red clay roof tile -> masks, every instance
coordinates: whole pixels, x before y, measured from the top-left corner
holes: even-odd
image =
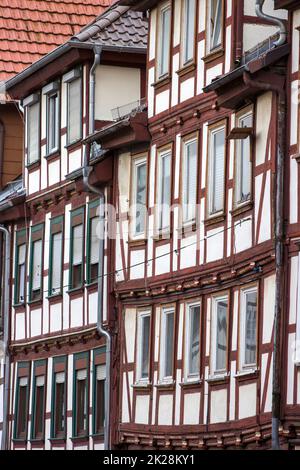
[[[92,21],[114,2],[114,0],[0,0],[0,81],[8,79],[42,57],[80,31],[84,26]]]

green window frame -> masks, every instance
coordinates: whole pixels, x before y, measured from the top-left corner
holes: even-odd
[[[26,441],[27,439],[29,412],[30,381],[30,362],[19,362],[17,365],[17,373],[15,393],[14,420],[14,428],[13,432],[14,440]],[[26,386],[26,390],[21,392],[21,388],[25,389]],[[25,385],[25,381],[28,383]]]
[[[75,290],[83,286],[84,278],[84,263],[85,249],[84,251],[85,243],[85,206],[76,209],[71,212],[70,235],[70,253],[69,257],[70,261],[69,274],[69,291]],[[77,251],[81,249],[81,254]],[[77,228],[81,226],[81,230]]]
[[[14,304],[17,305],[24,304],[26,301],[26,276],[27,268],[26,270],[27,252],[27,233],[25,228],[16,232],[15,252],[14,283]],[[20,248],[25,246],[25,259],[24,263],[20,264]],[[23,288],[19,283],[23,276]],[[21,275],[21,268],[24,264],[24,271]],[[23,289],[23,296],[20,295]]]
[[[49,264],[48,289],[48,295],[49,297],[58,295],[62,294],[63,284],[63,272],[64,240],[64,216],[59,216],[52,219],[51,218],[50,225]],[[61,258],[59,264],[57,261],[57,255]]]
[[[89,351],[85,352],[74,354],[73,383],[73,408],[72,425],[73,437],[80,437],[85,438],[89,436],[89,376],[90,372],[89,367]]]
[[[39,360],[34,362],[33,369],[32,397],[31,418],[31,440],[43,440],[45,431],[45,418],[46,400],[47,366],[47,360]]]
[[[38,300],[42,300],[43,286],[43,256],[44,252],[43,248],[44,236],[44,225],[43,223],[31,227],[30,249],[29,288],[29,302]],[[35,248],[36,244],[38,243],[41,242],[38,247],[37,251],[40,250],[40,265],[34,266]],[[35,285],[38,280],[40,278],[38,285]]]
[[[106,379],[99,379],[98,368],[104,368],[104,374],[105,372],[105,360],[106,346],[93,350],[93,396],[92,421],[93,435],[103,435],[104,431],[105,417],[105,385]],[[102,403],[100,405],[99,403],[100,398],[102,393]],[[102,426],[99,425],[99,421],[102,421]],[[104,382],[99,386],[99,382]],[[99,411],[99,404],[101,407]],[[102,373],[102,371],[99,372]]]
[[[51,400],[51,439],[65,439],[66,436],[67,426],[67,356],[53,357],[52,381]],[[60,381],[64,373],[64,382]],[[59,387],[62,383],[64,387]],[[60,419],[60,425],[58,424]]]
[[[99,200],[96,200],[89,203],[88,208],[87,233],[87,257],[86,261],[87,265],[86,269],[87,271],[87,283],[90,284],[97,282],[98,278],[99,254],[99,241],[95,233],[95,224],[100,221],[99,214]]]

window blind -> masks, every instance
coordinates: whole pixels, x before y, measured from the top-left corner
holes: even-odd
[[[57,384],[61,384],[65,383],[65,372],[59,372],[55,374],[55,381]]]
[[[82,264],[83,254],[83,224],[73,227],[73,265],[78,265]]]
[[[62,272],[62,231],[57,233],[53,234],[52,239],[52,281],[51,279],[52,287],[52,291],[60,290],[61,286]]]
[[[185,153],[184,176],[184,193],[183,197],[184,209],[184,222],[190,221],[195,219],[196,208],[197,186],[197,142],[193,141],[185,144]]]
[[[211,178],[212,178],[210,191],[211,193],[211,214],[217,213],[223,210],[224,204],[224,188],[225,166],[225,129],[220,129],[212,134],[212,173]]]
[[[28,107],[27,111],[28,127],[28,140],[27,144],[28,152],[28,164],[32,163],[38,160],[39,154],[39,118],[40,120],[39,111],[39,102],[36,102]]]
[[[105,380],[106,376],[106,366],[104,365],[98,365],[96,368],[96,378],[98,381]]]
[[[90,258],[90,264],[94,264],[98,263],[99,259],[99,242],[98,231],[99,217],[95,217],[91,219],[91,233]]]
[[[68,143],[71,143],[77,140],[81,137],[81,78],[78,78],[68,83],[68,139]]]
[[[87,371],[86,369],[82,369],[77,371],[77,375],[76,376],[78,381],[82,381],[86,379],[87,379]]]
[[[41,285],[42,267],[42,240],[36,240],[33,244],[33,267],[32,276],[32,290],[36,290],[40,289]]]

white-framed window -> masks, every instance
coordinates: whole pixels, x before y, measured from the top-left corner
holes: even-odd
[[[186,339],[185,358],[186,356],[185,365],[185,369],[186,371],[185,376],[186,380],[191,380],[199,378],[200,374],[200,329],[201,307],[200,303],[187,304],[186,329]]]
[[[158,196],[157,201],[158,203],[157,208],[158,212],[157,219],[157,227],[159,231],[167,231],[170,227],[170,216],[171,194],[171,163],[172,155],[171,148],[167,150],[161,151],[158,155]]]
[[[252,173],[251,168],[251,137],[247,136],[246,138],[242,139],[238,139],[236,142],[236,146],[235,189],[235,204],[239,205],[243,204],[247,202],[251,199],[251,177]],[[241,116],[237,120],[237,124],[238,128],[252,128],[253,122],[253,115],[251,111],[246,114]]]
[[[71,288],[77,288],[81,286],[83,281],[83,259],[84,255],[83,250],[83,246],[84,228],[83,224],[78,224],[80,225],[75,225],[72,229],[72,254],[71,252],[72,260],[72,277]]]
[[[193,138],[193,139],[185,141],[183,145],[183,182],[182,186],[183,190],[182,199],[183,219],[183,223],[187,223],[195,221],[196,215],[197,189],[197,139]]]
[[[59,232],[52,235],[52,261],[51,278],[50,283],[51,281],[51,295],[53,295],[61,292],[62,282],[62,270],[63,238],[63,232]]]
[[[132,229],[133,238],[140,238],[145,235],[146,223],[147,184],[147,160],[144,156],[133,160],[133,164],[132,199]]]
[[[40,97],[38,93],[31,95],[23,101],[23,105],[26,110],[26,135],[27,157],[27,165],[30,165],[36,162],[40,159]]]
[[[31,300],[35,300],[41,296],[42,277],[42,257],[43,241],[40,239],[32,242],[32,266],[31,289]]]
[[[169,73],[170,61],[171,30],[171,7],[169,3],[165,3],[159,10],[158,25],[158,46],[157,77],[158,79],[163,77]]]
[[[171,382],[173,379],[174,351],[174,342],[175,320],[175,312],[174,308],[167,307],[162,309],[161,330],[160,355],[160,382]]]
[[[82,73],[80,68],[73,70],[63,77],[67,87],[67,146],[81,139],[82,135]]]
[[[60,114],[60,105],[59,88],[59,84],[56,82],[47,86],[45,91],[46,97],[47,119],[47,128],[46,132],[47,140],[47,155],[51,154],[59,150],[59,136]]]
[[[208,18],[207,30],[208,34],[207,47],[207,53],[212,52],[222,46],[223,22],[223,0],[208,0],[208,14],[207,18]]]
[[[150,338],[151,316],[151,312],[148,310],[138,312],[138,325],[137,348],[137,382],[149,382],[149,376],[150,354]]]
[[[257,287],[250,287],[252,288],[241,290],[241,306],[240,310],[241,314],[240,323],[240,368],[243,369],[255,368],[257,365],[257,306],[258,294]]]
[[[223,125],[220,127],[209,130],[209,169],[208,176],[209,174],[208,187],[208,215],[213,216],[223,212],[224,210],[225,175],[225,157],[226,153],[225,150],[226,146],[225,142],[225,126]]]
[[[21,304],[25,302],[25,293],[26,279],[25,275],[26,271],[26,244],[22,244],[17,247],[18,252],[17,255],[17,274],[16,272],[17,281],[16,290],[17,288],[16,298],[16,302]]]
[[[228,329],[228,296],[212,297],[212,309],[211,349],[211,372],[213,376],[224,374],[227,372],[227,353],[228,345],[227,347]]]
[[[194,57],[195,39],[195,30],[196,8],[196,0],[184,0],[182,10],[183,15],[182,28],[182,54],[181,65],[183,66],[187,64],[192,61]]]

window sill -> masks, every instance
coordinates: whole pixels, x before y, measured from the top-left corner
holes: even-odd
[[[14,303],[12,306],[12,307],[17,309],[21,308],[25,308],[26,307],[26,303],[24,302],[20,303]]]
[[[230,373],[225,373],[223,374],[222,374],[210,376],[209,377],[206,381],[208,384],[213,385],[224,384],[228,382],[230,377]]]
[[[59,293],[53,294],[47,296],[46,299],[51,302],[52,301],[61,300],[63,297],[62,293],[60,291]]]
[[[171,75],[169,74],[166,75],[160,78],[155,82],[151,85],[155,90],[157,90],[165,86],[166,85],[170,84],[171,80]]]
[[[165,229],[167,230],[157,231],[152,237],[153,240],[156,241],[170,240],[172,236],[172,231],[169,229]]]
[[[159,390],[164,390],[169,391],[167,390],[173,391],[175,388],[175,382],[173,379],[172,381],[166,382],[161,381],[156,384],[155,383],[155,387]]]
[[[100,432],[102,433],[97,433],[91,434],[90,438],[91,437],[94,441],[103,441],[104,437],[104,432]]]
[[[98,279],[94,280],[96,281],[89,281],[85,284],[85,288],[87,288],[89,290],[98,285]]]
[[[220,214],[209,216],[204,222],[205,227],[209,227],[220,223],[225,221],[226,217],[224,213],[220,213]]]
[[[235,208],[231,211],[230,212],[233,217],[238,216],[247,212],[253,209],[253,201],[249,201],[244,203],[238,204],[236,204]]]
[[[86,435],[78,436],[72,436],[70,439],[73,443],[86,442],[84,443],[88,442],[89,438],[89,436],[87,433]]]
[[[219,47],[219,48],[210,52],[205,55],[202,59],[205,64],[209,63],[223,56],[224,54],[224,49],[223,47]]]
[[[37,305],[42,304],[43,300],[44,299],[40,298],[38,299],[30,300],[26,303],[29,305]]]
[[[78,293],[83,293],[84,289],[84,288],[85,287],[81,286],[76,288],[72,288],[68,290],[67,289],[67,294],[71,296],[74,295],[76,295]]]
[[[148,390],[152,388],[152,383],[148,382],[137,382],[131,385],[133,389],[142,390]]]
[[[69,150],[67,151],[72,151],[74,149],[78,147],[78,145],[82,143],[82,137],[80,137],[80,138],[73,142],[69,143],[65,146],[65,149]]]
[[[54,445],[64,445],[66,441],[66,437],[53,437],[48,439],[51,444]]]
[[[195,70],[196,68],[196,63],[193,61],[191,61],[184,65],[178,70],[176,72],[178,76],[182,77],[191,72]]]
[[[14,444],[25,445],[26,445],[28,441],[27,438],[13,438],[12,441]]]
[[[192,221],[183,223],[183,226],[177,229],[177,231],[183,238],[187,236],[196,232],[197,230],[197,225],[195,220]]]
[[[33,445],[39,445],[44,444],[45,440],[44,441],[44,437],[40,438],[33,438],[28,441]]]
[[[199,378],[194,378],[196,379],[187,379],[180,383],[180,387],[185,388],[197,388],[203,384],[203,380]]]
[[[258,377],[260,372],[258,368],[251,368],[253,369],[248,369],[242,370],[236,373],[234,377],[236,379],[239,381],[254,379]]]
[[[33,162],[29,163],[28,162],[25,166],[28,171],[33,170],[39,167],[40,167],[41,162],[40,161],[40,157],[39,159]]]
[[[49,161],[53,160],[59,157],[60,157],[60,149],[58,149],[54,151],[47,154],[46,154],[44,158]]]
[[[130,247],[134,247],[145,246],[147,243],[147,239],[143,238],[144,239],[132,239],[127,242]]]

